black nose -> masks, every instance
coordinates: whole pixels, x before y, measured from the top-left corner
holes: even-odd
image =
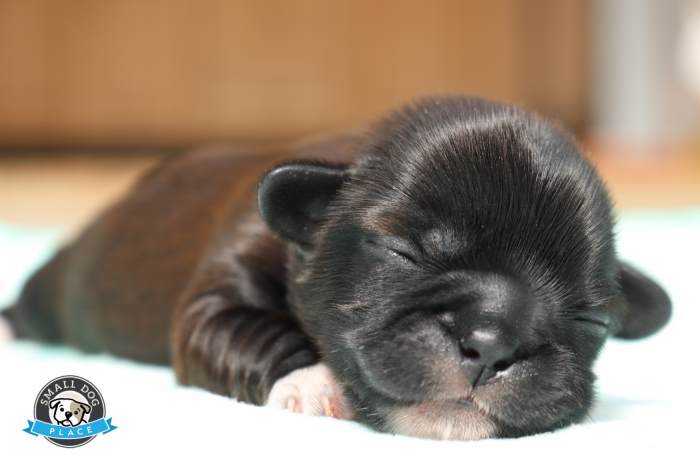
[[[461,292],[464,294],[464,299],[453,306],[452,318],[443,323],[458,343],[463,357],[461,364],[472,386],[476,386],[484,383],[498,373],[505,370],[515,362],[517,352],[527,339],[532,314],[536,304],[528,288],[516,279],[502,274],[478,272],[464,272]]]
[[[65,412],[66,416],[66,419],[71,418],[72,414],[73,416],[72,412]]]
[[[497,332],[484,330],[478,330],[471,333],[470,337],[462,337],[460,340],[460,346],[464,357],[475,363],[490,367],[495,367],[496,371],[501,371],[511,364],[514,355],[515,347],[512,342],[507,342],[506,337]]]
[[[464,360],[463,365],[472,386],[476,386],[485,382],[500,371],[504,371],[514,363],[517,344],[511,338],[495,330],[478,329],[459,339],[460,346]]]

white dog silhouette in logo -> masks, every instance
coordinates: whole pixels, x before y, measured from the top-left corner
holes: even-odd
[[[53,410],[52,418],[61,426],[76,426],[84,422],[85,416],[90,413],[91,409],[90,405],[70,398],[56,398],[51,401],[49,408]]]

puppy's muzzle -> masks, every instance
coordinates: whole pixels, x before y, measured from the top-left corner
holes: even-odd
[[[463,298],[449,311],[443,314],[441,321],[459,344],[462,355],[462,368],[472,387],[483,384],[496,374],[506,370],[517,361],[521,353],[520,348],[525,336],[521,335],[532,315],[533,303],[531,296],[523,285],[512,279],[499,274],[487,273],[477,273],[479,280],[474,280],[475,273],[470,273],[467,283],[476,285],[468,286],[468,290],[464,290]]]

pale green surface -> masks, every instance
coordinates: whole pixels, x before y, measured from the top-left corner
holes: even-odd
[[[17,292],[21,285],[29,276],[33,270],[37,268],[51,256],[61,238],[61,232],[57,229],[39,229],[14,225],[0,224],[0,308],[14,300]]]
[[[634,342],[609,341],[596,366],[598,378],[598,402],[588,422],[552,433],[514,440],[492,440],[474,443],[447,443],[376,434],[354,423],[298,416],[270,409],[255,408],[197,390],[177,387],[169,369],[138,364],[107,356],[87,356],[68,349],[16,342],[0,348],[0,367],[5,375],[16,376],[0,386],[0,400],[4,401],[0,427],[0,443],[5,460],[34,464],[56,462],[67,453],[46,442],[22,433],[37,391],[45,382],[60,374],[77,374],[88,378],[101,388],[118,430],[81,448],[68,452],[71,463],[121,464],[127,451],[140,463],[145,452],[166,459],[190,459],[201,465],[203,452],[230,465],[267,465],[273,461],[281,465],[520,465],[640,465],[700,465],[693,440],[697,435],[698,406],[697,399],[697,337],[700,332],[700,301],[697,297],[700,256],[700,209],[682,211],[625,213],[616,229],[620,255],[656,278],[669,291],[674,303],[674,316],[668,328],[650,339]],[[0,226],[0,302],[11,300],[25,276],[46,258],[60,237],[60,232]]]

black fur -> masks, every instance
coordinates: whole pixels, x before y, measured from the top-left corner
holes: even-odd
[[[470,98],[437,98],[422,100],[399,111],[371,130],[358,152],[363,156],[345,171],[336,168],[338,181],[346,179],[332,198],[325,190],[319,199],[328,199],[323,223],[314,223],[313,245],[301,240],[290,280],[293,308],[325,359],[346,384],[348,396],[362,420],[380,429],[390,430],[386,417],[393,409],[425,400],[459,398],[434,371],[437,361],[449,371],[462,372],[462,357],[453,328],[465,333],[488,313],[489,288],[483,284],[506,283],[496,305],[515,293],[506,320],[513,326],[517,345],[516,358],[508,368],[473,390],[468,397],[497,427],[496,436],[509,437],[555,429],[583,419],[592,403],[594,376],[590,368],[608,334],[648,334],[665,324],[671,307],[666,294],[654,284],[655,297],[629,300],[634,310],[626,304],[635,281],[654,283],[637,272],[634,278],[617,261],[613,242],[611,204],[603,183],[568,135],[549,123],[515,108]],[[288,212],[303,211],[296,198],[286,198]],[[655,317],[639,326],[630,324],[643,319],[641,310]],[[266,219],[274,227],[277,219]]]
[[[670,318],[671,300],[655,282],[616,257],[610,199],[598,175],[566,133],[540,118],[513,107],[468,97],[419,99],[365,131],[252,158],[229,151],[193,153],[169,160],[145,176],[128,195],[101,215],[29,280],[12,311],[13,328],[20,336],[72,345],[88,351],[106,351],[143,361],[172,364],[179,382],[263,405],[276,381],[291,372],[323,360],[337,377],[357,419],[378,429],[427,437],[466,439],[518,436],[560,428],[584,418],[594,398],[593,363],[607,336],[639,338],[659,330]]]

